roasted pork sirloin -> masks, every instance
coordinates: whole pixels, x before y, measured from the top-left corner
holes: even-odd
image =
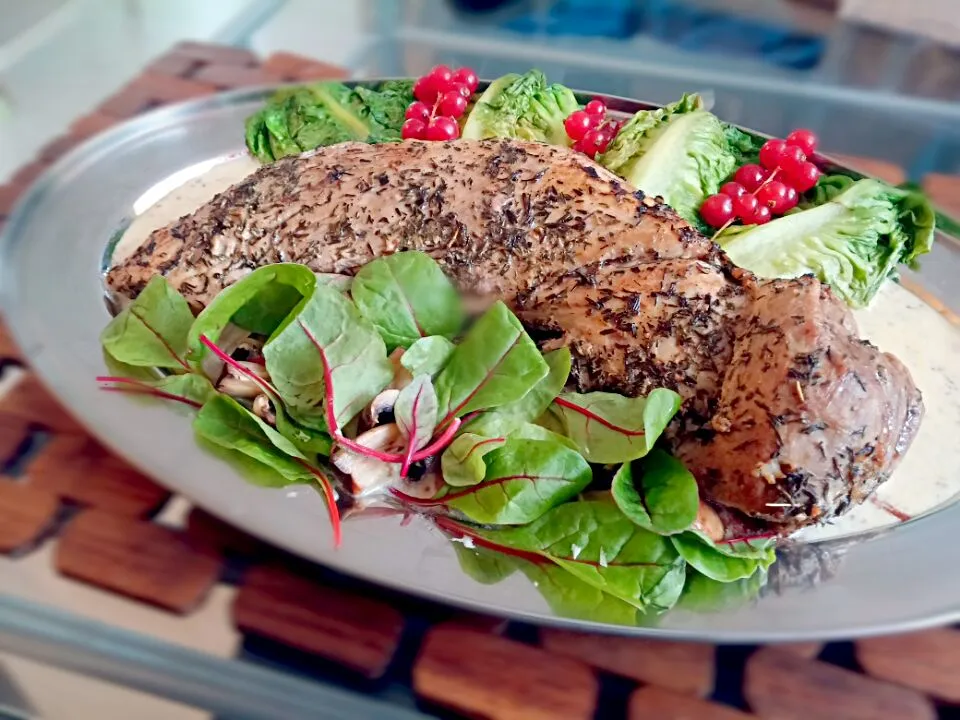
[[[414,248],[430,253],[468,296],[506,301],[545,348],[568,345],[574,356],[573,382],[582,390],[608,389],[635,396],[662,385],[679,391],[685,403],[667,434],[673,450],[696,475],[707,499],[787,530],[838,515],[868,496],[889,474],[915,435],[922,413],[921,397],[904,366],[859,338],[850,311],[813,277],[767,283],[732,265],[720,249],[657,200],[647,198],[581,154],[547,145],[498,140],[450,143],[342,144],[266,166],[175,224],[154,232],[143,246],[112,268],[106,279],[111,293],[134,298],[154,274],[161,273],[199,310],[222,289],[259,265],[298,261],[321,273],[351,273],[376,256]]]

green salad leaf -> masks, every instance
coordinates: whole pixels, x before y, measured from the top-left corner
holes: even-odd
[[[224,329],[231,323],[253,333],[269,335],[275,331],[303,299],[311,296],[317,284],[316,275],[304,265],[288,263],[260,267],[220,292],[200,314],[190,328],[188,336],[189,358],[197,368],[209,351],[200,341],[200,337],[205,336],[216,344]]]
[[[686,581],[683,592],[677,603],[676,608],[694,612],[717,612],[740,608],[758,597],[767,580],[767,573],[763,570],[754,573],[747,578],[743,578],[730,582],[721,582],[714,580],[695,570],[688,568]]]
[[[452,541],[460,567],[468,576],[480,583],[488,585],[500,582],[516,572],[519,562],[516,558],[481,547],[469,547],[461,541]]]
[[[558,565],[518,561],[519,569],[534,585],[552,610],[560,616],[627,626],[647,625],[655,615],[646,613],[635,605],[607,592],[602,588],[587,582]]]
[[[351,420],[392,380],[393,370],[380,335],[358,312],[352,303],[338,291],[328,286],[317,286],[310,297],[263,348],[264,358],[273,384],[295,418],[303,424],[310,425],[324,423],[323,402],[332,403],[333,414],[339,428]]]
[[[194,317],[185,299],[171,287],[163,276],[159,275],[153,277],[135,300],[112,319],[102,333],[100,339],[103,349],[114,360],[127,366],[171,369],[177,371],[190,371],[186,356],[190,329],[194,322]]]
[[[193,425],[196,434],[209,443],[243,455],[247,464],[256,463],[267,467],[272,473],[257,473],[260,483],[278,487],[294,483],[312,483],[316,478],[302,462],[302,456],[293,444],[234,400],[222,394],[218,394],[205,403],[196,416]]]
[[[552,561],[580,580],[643,610],[665,611],[674,605],[683,588],[685,565],[668,539],[644,530],[625,517],[611,501],[577,501],[559,505],[526,526],[499,530],[477,530],[476,533],[488,541],[516,551],[532,552]]]
[[[526,424],[534,422],[543,415],[557,396],[561,394],[569,376],[572,363],[571,354],[568,348],[562,348],[545,354],[543,358],[548,368],[548,373],[522,397],[510,403],[504,404],[480,413],[464,426],[464,432],[470,432],[489,437],[503,436],[513,433]]]
[[[549,367],[519,321],[502,302],[498,300],[469,330],[435,380],[440,409],[440,426],[444,426],[451,418],[513,402],[522,398],[549,372]]]
[[[407,348],[420,339],[430,336],[453,337],[462,327],[464,316],[460,297],[437,263],[428,254],[417,251],[407,251],[379,258],[367,264],[356,273],[351,291],[353,300],[361,314],[377,328],[390,349],[398,346]]]
[[[491,83],[477,101],[468,116],[461,132],[461,138],[477,140],[496,137],[511,138],[568,146],[571,142],[564,129],[564,121],[573,112],[580,108],[573,91],[559,84],[548,85],[544,74],[538,70],[532,70],[524,74],[508,74]]]
[[[730,582],[751,576],[759,569],[765,569],[775,561],[775,552],[771,547],[763,558],[736,557],[720,552],[717,546],[711,543],[699,534],[688,532],[670,536],[670,540],[682,558],[694,568],[704,575],[719,582]]]
[[[487,454],[507,443],[504,437],[491,438],[468,432],[463,432],[457,436],[441,455],[441,473],[446,484],[455,487],[459,487],[476,485],[482,482],[487,472],[487,468],[484,458]]]
[[[611,493],[616,504],[625,515],[640,526],[662,535],[671,535],[688,529],[696,519],[699,505],[699,493],[697,484],[692,474],[679,460],[659,449],[653,449],[643,460],[622,465],[613,478]]]
[[[859,307],[867,305],[887,279],[895,274],[898,264],[915,265],[918,257],[930,251],[934,239],[935,215],[933,208],[922,194],[889,186],[877,180],[864,178],[835,193],[842,181],[826,183],[817,192],[830,199],[825,203],[786,215],[764,225],[731,227],[719,234],[718,240],[733,262],[765,278],[792,277],[813,273],[849,305]]]
[[[395,419],[411,450],[411,454],[427,445],[436,429],[438,408],[436,393],[429,375],[419,375],[414,378],[411,383],[402,389],[394,404]]]
[[[736,168],[740,151],[731,145],[727,127],[715,116],[703,108],[702,99],[696,95],[684,95],[680,101],[659,109],[639,111],[625,124],[611,142],[607,150],[597,158],[598,162],[650,196],[659,196],[681,216],[695,225],[700,223],[699,208],[705,198],[717,192],[720,186]]]
[[[413,101],[411,81],[390,81],[375,88],[358,87],[352,89],[341,83],[331,81],[277,91],[268,101],[265,107],[247,119],[245,125],[246,144],[251,153],[264,163],[324,146],[352,140],[370,142],[398,141],[406,107]]]
[[[508,439],[503,446],[492,451],[485,458],[486,471],[483,482],[448,494],[442,498],[445,505],[458,511],[475,523],[502,525],[519,525],[531,522],[552,508],[575,497],[591,482],[593,476],[590,467],[580,455],[559,442],[538,440]]]
[[[401,365],[409,371],[411,375],[424,375],[435,376],[445,367],[455,348],[455,344],[443,336],[428,336],[420,339],[413,343],[403,354],[400,359]]]
[[[550,410],[560,421],[565,435],[573,440],[585,458],[592,463],[608,464],[628,462],[646,455],[680,407],[681,397],[673,391],[658,387],[645,397],[631,398],[607,392],[577,393],[565,393],[559,396]]]

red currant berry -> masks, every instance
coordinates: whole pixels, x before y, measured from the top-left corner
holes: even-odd
[[[415,118],[409,118],[403,123],[401,130],[401,137],[404,139],[424,139],[427,126],[423,119]]]
[[[768,178],[769,172],[757,164],[748,164],[739,168],[734,175],[734,180],[745,188],[747,192],[753,192]]]
[[[599,119],[605,116],[607,109],[605,103],[597,98],[588,102],[583,110],[589,115]]]
[[[440,98],[438,109],[441,115],[453,118],[458,118],[464,113],[467,107],[467,101],[457,90],[449,90]]]
[[[759,201],[756,195],[749,194],[745,194],[740,196],[733,198],[733,205],[735,216],[745,223],[753,217],[759,204]]]
[[[459,127],[454,119],[447,117],[439,116],[432,119],[426,128],[425,135],[425,139],[433,141],[448,141],[456,139],[459,135]]]
[[[428,105],[432,105],[435,101],[437,96],[437,91],[433,84],[430,76],[425,76],[418,79],[415,83],[413,89],[414,96],[420,101]]]
[[[735,215],[733,199],[726,195],[717,193],[706,198],[700,208],[700,215],[707,224],[715,228],[719,228],[734,219]]]
[[[796,146],[790,145],[785,145],[781,153],[780,160],[780,166],[783,167],[785,163],[798,162],[802,162],[806,160],[806,156],[802,149]]]
[[[564,126],[567,134],[572,140],[578,140],[582,139],[584,135],[593,125],[593,119],[584,111],[575,111],[568,116],[564,122]]]
[[[758,225],[764,225],[772,219],[772,213],[769,207],[762,204],[758,204],[757,208],[753,215],[748,219],[743,220],[743,224]]]
[[[475,72],[471,69],[467,67],[461,67],[454,72],[452,78],[454,82],[461,84],[467,87],[471,94],[476,91],[479,84],[479,80]]]
[[[783,209],[779,214],[783,214],[797,205],[799,200],[799,195],[797,191],[794,187],[787,185],[786,188],[787,193],[783,205]]]
[[[733,198],[739,197],[747,193],[746,189],[742,184],[732,181],[724,184],[720,189],[720,193],[727,195]]]
[[[800,148],[806,156],[812,156],[818,145],[818,138],[810,129],[798,129],[791,132],[786,139],[787,144]]]
[[[417,119],[425,122],[429,120],[431,112],[430,106],[420,101],[415,101],[408,107],[405,113],[405,119]]]
[[[593,128],[585,132],[581,140],[584,148],[584,152],[594,158],[596,154],[601,151],[601,148],[604,144],[606,139],[603,133],[599,129]]]
[[[469,101],[473,94],[473,93],[468,86],[462,83],[457,82],[453,82],[449,91],[455,91],[459,93],[465,100]]]
[[[760,204],[765,205],[770,208],[773,214],[781,215],[786,209],[788,190],[786,184],[778,180],[773,180],[762,187],[757,191],[756,196]]]
[[[798,193],[802,193],[814,187],[818,182],[820,175],[819,169],[811,162],[808,161],[798,162],[793,162],[789,163],[783,167],[782,171],[784,176],[784,181],[795,189]]]
[[[776,139],[772,139],[765,142],[759,152],[759,159],[761,165],[769,170],[774,170],[781,166],[782,159],[784,150],[787,146],[783,140]]]

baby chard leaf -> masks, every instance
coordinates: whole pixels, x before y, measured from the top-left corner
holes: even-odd
[[[294,418],[303,424],[314,425],[307,420],[321,417],[323,407],[329,407],[327,419],[333,418],[336,425],[328,429],[333,434],[363,409],[392,380],[393,372],[383,341],[375,329],[360,316],[353,304],[338,291],[328,286],[317,286],[311,297],[263,349],[266,365],[273,383]]]
[[[460,417],[468,413],[508,404],[521,399],[549,373],[549,367],[519,321],[502,302],[498,301],[476,322],[456,348],[435,382],[441,413],[440,426],[444,426],[454,417]]]
[[[169,285],[163,276],[158,275],[153,277],[135,300],[109,323],[100,337],[103,348],[114,360],[129,366],[173,369],[177,371],[190,371],[185,358],[188,344],[188,337],[194,318],[185,299]]]
[[[593,477],[590,467],[579,454],[557,442],[508,439],[504,446],[491,452],[486,460],[486,475],[481,483],[465,489],[448,493],[443,499],[444,504],[460,512],[474,522],[486,524],[519,525],[531,522],[552,508],[573,498],[587,486]]]
[[[441,470],[444,481],[449,485],[457,487],[476,485],[484,480],[487,469],[484,457],[489,453],[504,445],[506,441],[503,437],[490,438],[468,432],[458,435],[444,452],[441,457]]]
[[[585,394],[565,393],[556,399],[551,411],[562,421],[565,434],[575,442],[583,455],[589,462],[604,464],[622,463],[645,456],[653,447],[659,436],[680,407],[681,397],[669,389],[657,388],[645,397],[630,398],[608,392],[594,392]]]
[[[421,338],[435,335],[451,337],[459,331],[463,323],[464,315],[459,294],[434,260],[427,254],[417,251],[407,251],[379,258],[367,264],[357,272],[351,288],[352,296],[361,314],[375,326],[391,349],[398,346],[406,348]]]
[[[640,526],[662,535],[668,535],[688,530],[696,518],[699,502],[698,486],[693,476],[680,461],[662,450],[654,449],[643,460],[623,464],[613,478],[611,490],[614,501],[626,516]]]
[[[420,375],[436,376],[447,363],[455,348],[454,343],[442,336],[429,336],[416,341],[400,356],[400,364],[409,371],[413,376]]]

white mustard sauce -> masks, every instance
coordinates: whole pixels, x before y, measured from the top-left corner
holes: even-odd
[[[897,524],[902,520],[881,505],[886,505],[909,517],[916,517],[942,506],[960,495],[960,443],[957,439],[960,426],[960,331],[938,312],[906,289],[889,281],[868,308],[854,312],[861,335],[900,359],[910,371],[924,398],[925,415],[916,439],[889,481],[880,487],[874,497],[829,525],[808,528],[795,535],[797,539],[810,541],[847,536]],[[259,163],[247,154],[197,164],[176,174],[152,187],[134,206],[136,216],[113,252],[114,263],[123,259],[144,243],[151,232],[193,212],[215,195],[248,176],[259,167]]]

